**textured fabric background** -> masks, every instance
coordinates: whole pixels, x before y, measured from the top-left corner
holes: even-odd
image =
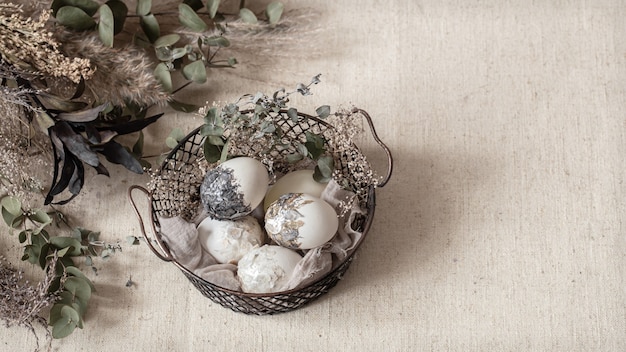
[[[158,260],[145,245],[126,247],[106,262],[97,262],[98,275],[90,275],[97,286],[84,329],[52,344],[57,351],[598,351],[626,351],[626,269],[625,204],[626,4],[618,0],[580,1],[406,1],[344,0],[336,1],[284,1],[288,9],[307,8],[319,13],[320,30],[316,38],[277,57],[262,57],[263,65],[244,61],[237,70],[213,72],[205,87],[185,91],[185,99],[198,101],[231,101],[243,93],[270,92],[283,86],[292,87],[321,72],[323,82],[314,88],[314,95],[297,101],[301,110],[312,110],[319,105],[354,104],[370,112],[380,136],[396,156],[392,182],[378,190],[375,222],[346,277],[330,293],[302,309],[278,316],[255,317],[235,313],[206,300],[173,265]],[[147,177],[134,177],[117,169],[115,178],[91,177],[85,194],[66,210],[88,227],[102,231],[102,237],[112,242],[140,232],[125,193],[130,184],[145,184]],[[155,151],[173,126],[189,131],[202,120],[181,114],[170,114],[147,132]],[[0,327],[0,350],[32,351],[35,339],[22,329]],[[368,135],[360,143],[380,171],[385,174],[385,156]],[[19,259],[16,239],[2,237],[0,244]],[[135,285],[124,287],[130,276]]]

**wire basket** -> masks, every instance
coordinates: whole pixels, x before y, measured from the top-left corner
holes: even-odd
[[[351,112],[361,114],[368,123],[373,138],[387,155],[387,174],[375,186],[369,185],[359,200],[366,211],[365,215],[358,218],[352,223],[352,228],[362,231],[362,236],[349,255],[339,263],[327,274],[318,280],[303,287],[277,293],[257,294],[230,290],[216,285],[201,278],[179,263],[172,255],[167,245],[162,239],[158,216],[168,216],[177,199],[151,192],[142,186],[134,185],[129,188],[128,195],[140,223],[140,229],[145,241],[154,254],[163,261],[175,264],[195,287],[205,296],[219,304],[234,311],[249,314],[264,315],[292,311],[312,301],[326,293],[339,282],[350,266],[373,221],[375,206],[375,188],[384,186],[390,180],[393,164],[392,156],[389,149],[378,137],[371,118],[368,113],[360,109],[355,109]],[[200,126],[187,135],[169,154],[160,167],[160,171],[174,171],[182,176],[192,168],[197,167],[196,161],[202,157],[204,137],[200,133]],[[322,133],[333,128],[330,124],[316,117],[298,112],[301,119],[297,122],[290,118],[286,110],[280,112],[274,121],[277,127],[282,129],[283,135],[306,142],[306,131]],[[148,227],[145,222],[134,200],[133,191],[140,191],[148,198]],[[335,168],[345,168],[351,158],[350,153],[336,157]],[[284,155],[294,152],[291,150],[283,150]],[[186,177],[180,177],[182,183],[188,182]],[[197,187],[197,184],[183,185],[187,187]],[[146,226],[151,230],[146,231]],[[354,187],[360,187],[357,183]]]

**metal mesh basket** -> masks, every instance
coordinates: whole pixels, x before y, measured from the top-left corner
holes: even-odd
[[[352,224],[353,228],[361,231],[363,235],[350,254],[327,274],[320,279],[304,287],[282,292],[266,294],[256,294],[230,290],[211,283],[201,278],[179,263],[172,255],[168,247],[161,239],[160,226],[157,216],[169,216],[176,202],[181,201],[173,195],[153,193],[140,186],[134,185],[129,188],[129,198],[139,219],[140,229],[149,247],[159,259],[175,264],[199,291],[214,302],[238,312],[260,315],[288,312],[312,301],[324,294],[337,284],[349,267],[357,250],[371,226],[375,208],[375,187],[368,185],[366,192],[361,192],[361,204],[367,211],[366,215],[356,219]],[[193,168],[197,168],[196,160],[202,156],[204,138],[200,133],[200,127],[187,135],[169,154],[161,166],[160,172],[169,172],[176,176],[179,190],[193,192],[198,185],[191,176]],[[318,133],[332,132],[333,127],[324,121],[309,115],[297,113],[303,118],[296,122],[287,115],[287,111],[281,111],[274,122],[287,137],[305,142],[307,131]],[[387,183],[391,175],[393,163],[391,153],[385,144],[378,138],[370,116],[363,110],[355,109],[351,112],[361,114],[369,125],[372,136],[386,153],[388,162],[386,175],[376,186],[381,187]],[[147,232],[144,221],[133,197],[133,191],[140,191],[148,197],[148,222],[151,232]],[[350,152],[335,156],[335,168],[346,168],[352,157]],[[281,167],[281,155],[274,155],[277,169]],[[294,152],[288,148],[278,153],[286,155]],[[352,187],[361,187],[356,180],[349,181]],[[253,143],[249,148],[256,148]]]

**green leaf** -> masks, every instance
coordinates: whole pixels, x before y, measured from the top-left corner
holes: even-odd
[[[91,296],[92,291],[91,290],[90,283],[85,279],[75,276],[71,276],[66,279],[63,286],[66,291],[70,292],[73,296],[83,300],[88,301]]]
[[[282,3],[278,2],[271,2],[266,8],[266,15],[270,24],[274,24],[278,22],[283,14],[284,6]]]
[[[150,42],[153,43],[160,37],[160,27],[158,22],[156,18],[152,13],[147,15],[141,16],[140,21],[140,26]]]
[[[220,0],[207,0],[206,7],[208,9],[210,18],[215,18],[216,15],[220,4]]]
[[[179,20],[182,25],[188,28],[193,31],[200,32],[206,31],[208,28],[208,26],[189,5],[182,3],[179,6]]]
[[[18,216],[22,214],[21,203],[16,197],[10,196],[4,196],[0,202],[0,204],[2,208],[7,210],[7,212],[15,216]]]
[[[73,6],[78,8],[84,11],[87,15],[92,16],[97,12],[100,5],[96,2],[92,0],[54,0],[51,5],[51,9],[53,10],[52,16],[56,17],[57,12],[61,7],[68,6]]]
[[[136,14],[140,16],[146,16],[150,14],[152,5],[152,1],[150,0],[139,0],[137,1],[136,10]]]
[[[214,145],[209,143],[207,139],[203,144],[203,151],[205,159],[210,163],[214,163],[220,160],[222,151],[222,147]]]
[[[239,16],[243,22],[250,24],[258,24],[258,20],[255,14],[250,10],[246,8],[241,8],[239,12]]]
[[[89,285],[92,291],[92,292],[96,291],[95,287],[91,281],[85,275],[81,270],[74,266],[66,266],[65,268],[65,272],[69,275],[75,276],[80,278],[86,281]]]
[[[61,308],[60,317],[53,326],[52,333],[53,338],[57,338],[58,339],[66,337],[72,333],[78,325],[80,320],[80,316],[78,312],[70,306],[66,305]]]
[[[50,224],[52,222],[52,218],[44,211],[40,209],[36,209],[34,213],[35,214],[29,215],[29,219],[44,225]]]
[[[202,61],[195,61],[183,67],[182,72],[184,77],[187,79],[199,84],[205,83],[207,79],[206,69]]]
[[[166,64],[164,63],[159,63],[156,67],[154,73],[156,79],[162,86],[165,91],[170,92],[173,90],[171,74]]]
[[[63,6],[57,11],[56,18],[59,23],[75,30],[81,31],[90,29],[95,27],[96,23],[91,16],[86,13],[81,9],[77,7],[71,6]]]
[[[137,245],[141,242],[139,242],[139,238],[135,236],[127,236],[126,239],[128,244],[131,245]]]
[[[185,137],[185,133],[179,128],[174,128],[170,133],[167,138],[172,140],[174,143],[174,145],[170,147],[173,148],[178,145],[179,142]]]
[[[103,4],[99,10],[100,19],[98,25],[98,33],[101,40],[105,46],[112,47],[113,43],[114,32],[115,20],[111,8],[107,5]]]
[[[230,43],[225,37],[221,36],[215,36],[213,37],[209,37],[204,39],[204,44],[211,46],[224,47],[229,47]]]
[[[298,153],[293,153],[286,156],[286,160],[290,163],[294,163],[303,159],[304,157],[302,154]]]
[[[70,248],[69,255],[72,256],[76,256],[81,255],[81,246],[82,248],[81,242],[74,238],[70,237],[59,236],[55,236],[50,239],[50,244],[54,247],[59,250],[63,249]]]
[[[19,242],[22,243],[26,242],[27,238],[27,232],[25,231],[21,231],[18,236]]]
[[[298,123],[299,121],[299,117],[296,108],[289,108],[287,112],[288,117],[295,123]]]
[[[180,35],[176,34],[170,34],[159,37],[154,43],[154,47],[157,48],[165,47],[174,45],[176,43],[180,40]]]
[[[316,110],[316,112],[319,118],[323,119],[329,116],[330,114],[330,106],[326,105],[325,105],[318,107]]]
[[[319,158],[315,169],[313,177],[317,182],[326,183],[331,179],[334,168],[334,162],[332,156],[323,156]]]
[[[114,20],[114,34],[118,34],[123,30],[126,18],[128,13],[128,9],[126,5],[123,1],[119,0],[110,0],[105,3],[110,7],[112,12]]]

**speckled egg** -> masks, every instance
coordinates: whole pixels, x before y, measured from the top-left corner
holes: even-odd
[[[290,172],[279,178],[273,186],[271,186],[264,199],[264,209],[266,210],[275,201],[281,196],[288,193],[306,193],[320,198],[328,183],[322,183],[318,182],[313,178],[314,170],[304,169]]]
[[[236,219],[250,214],[255,208],[261,204],[269,186],[269,174],[264,165],[256,159],[248,157],[237,157],[224,162],[207,172],[200,187],[200,195],[202,204],[210,216],[219,219]]]
[[[268,235],[273,241],[282,246],[293,249],[310,249],[323,245],[334,237],[338,228],[338,218],[334,209],[322,199],[303,193],[287,193],[270,205],[265,214],[265,228]]]
[[[198,226],[198,239],[203,249],[210,254],[220,263],[231,263],[235,264],[247,253],[253,249],[263,245],[265,236],[263,230],[257,220],[251,216],[246,216],[236,220],[221,220],[208,217],[201,222]]]
[[[292,250],[280,246],[272,245],[264,245],[249,252],[240,259],[238,266],[237,275],[241,284],[242,291],[249,293],[272,293],[282,291],[286,289],[286,285],[290,279],[297,265],[302,258],[299,254]]]

